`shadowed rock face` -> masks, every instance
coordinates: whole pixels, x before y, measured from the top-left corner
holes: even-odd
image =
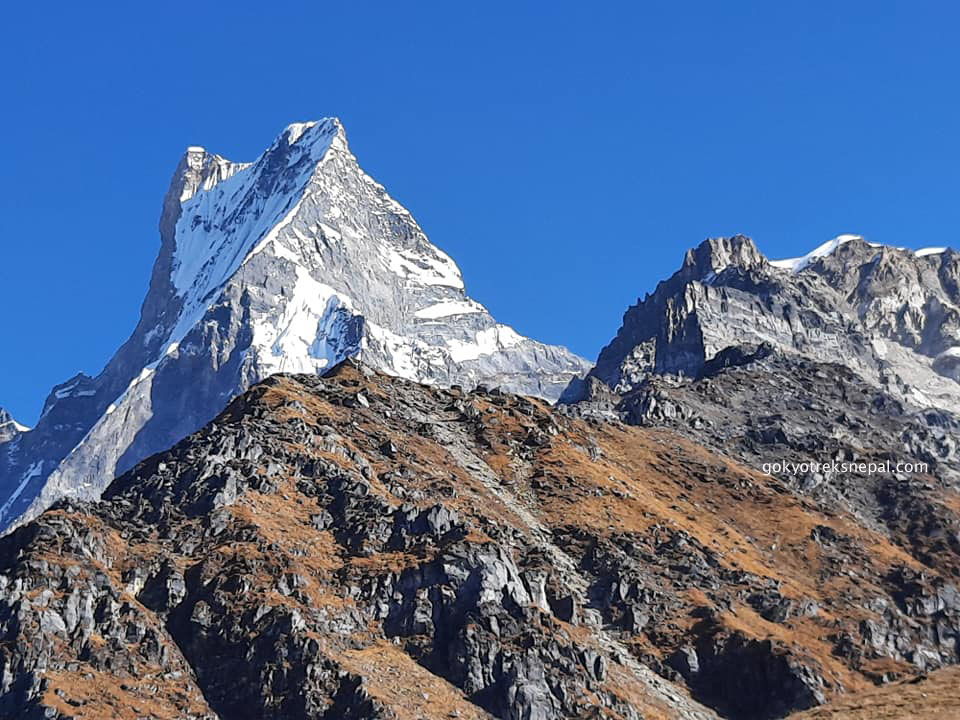
[[[818,362],[843,364],[866,380],[911,405],[960,412],[960,385],[957,367],[960,349],[960,255],[952,250],[919,255],[907,250],[871,245],[853,236],[832,243],[830,251],[802,262],[786,261],[772,263],[762,256],[748,237],[712,238],[688,253],[681,269],[625,313],[622,327],[612,342],[601,352],[591,375],[621,394],[635,388],[653,373],[696,377],[707,362],[728,347],[765,344],[785,354],[799,355]],[[566,397],[572,401],[580,398],[579,383]]]
[[[634,427],[551,409],[544,402],[480,388],[473,392],[425,387],[347,363],[324,377],[275,375],[233,401],[213,423],[114,481],[98,504],[65,500],[0,541],[0,717],[315,718],[650,718],[774,718],[957,662],[960,607],[957,546],[933,526],[896,526],[834,509],[831,503],[694,444],[674,430]],[[956,524],[960,498],[929,476],[926,496],[944,528]],[[876,495],[876,515],[899,510],[902,497]],[[738,372],[739,355],[717,372]]]
[[[162,450],[210,421],[234,396],[274,372],[323,372],[348,356],[387,373],[430,384],[472,387],[480,382],[554,400],[574,376],[585,374],[590,365],[564,348],[539,344],[496,322],[484,307],[467,296],[456,262],[429,241],[412,216],[359,167],[337,119],[289,126],[254,163],[235,163],[197,147],[189,148],[177,167],[159,221],[161,245],[137,329],[96,378],[80,375],[52,390],[36,428],[0,454],[0,530],[21,516],[31,517],[61,496],[95,499],[111,479],[145,457]]]

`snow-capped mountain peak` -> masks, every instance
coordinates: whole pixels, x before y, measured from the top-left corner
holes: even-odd
[[[253,162],[235,162],[199,146],[189,146],[177,165],[160,219],[161,246],[137,329],[98,377],[79,376],[54,390],[36,430],[24,436],[16,453],[0,456],[0,525],[8,523],[28,507],[31,515],[61,496],[96,497],[117,472],[170,445],[210,420],[233,396],[274,372],[319,373],[351,355],[385,372],[427,383],[472,385],[480,383],[555,400],[572,377],[587,372],[589,364],[563,348],[541,345],[496,322],[482,305],[467,296],[457,263],[429,241],[410,213],[360,168],[338,119],[289,124]]]

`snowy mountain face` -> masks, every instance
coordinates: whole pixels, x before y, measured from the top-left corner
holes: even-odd
[[[160,219],[161,247],[137,328],[98,377],[77,376],[52,390],[36,428],[0,441],[0,527],[35,514],[62,496],[95,498],[117,473],[186,436],[213,418],[232,397],[266,376],[279,372],[320,373],[350,355],[386,373],[430,384],[499,386],[513,392],[556,399],[573,377],[586,373],[590,364],[563,348],[537,343],[496,322],[482,305],[467,297],[457,264],[429,241],[410,214],[360,169],[337,119],[290,125],[254,163],[235,163],[197,147],[189,148],[177,168]]]
[[[764,344],[781,353],[809,358],[817,362],[844,364],[865,380],[912,406],[938,408],[960,414],[960,253],[943,247],[915,251],[871,244],[856,236],[843,235],[796,259],[768,261],[748,237],[710,239],[688,253],[681,269],[625,313],[622,327],[614,339],[601,353],[591,376],[619,394],[629,393],[653,375],[697,376],[708,362],[726,349]],[[574,382],[565,399],[578,400],[588,386]]]

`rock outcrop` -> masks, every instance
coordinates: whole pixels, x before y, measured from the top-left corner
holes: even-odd
[[[426,387],[345,362],[323,377],[275,375],[233,401],[213,423],[115,480],[97,503],[66,499],[0,541],[0,715],[27,718],[511,718],[778,718],[897,679],[915,678],[957,662],[960,616],[958,548],[948,534],[958,521],[958,495],[926,478],[939,521],[901,532],[846,512],[668,430],[596,420],[497,390]]]
[[[729,347],[767,345],[781,352],[820,362],[842,364],[899,400],[921,407],[934,407],[960,414],[960,254],[945,247],[919,252],[869,244],[857,236],[842,236],[801,259],[768,262],[748,237],[709,239],[687,254],[681,269],[625,313],[622,327],[612,342],[601,352],[591,375],[621,394],[630,391],[652,375],[698,376],[707,363]],[[566,394],[571,402],[583,397],[581,382]]]
[[[24,426],[20,425],[6,409],[0,408],[0,445],[15,439],[20,435],[29,429]]]

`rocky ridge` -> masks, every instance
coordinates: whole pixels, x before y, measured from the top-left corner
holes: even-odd
[[[296,718],[450,717],[775,718],[956,663],[960,630],[957,547],[935,524],[901,534],[889,526],[834,509],[833,504],[684,439],[676,430],[624,425],[497,391],[429,388],[346,363],[324,377],[275,375],[235,400],[213,423],[114,481],[99,504],[66,499],[0,541],[0,713],[19,717]],[[960,495],[940,485],[927,497],[946,526],[956,526]]]
[[[960,413],[960,376],[957,371],[960,354],[960,254],[946,247],[918,252],[871,244],[856,236],[842,236],[801,259],[770,262],[747,237],[711,238],[687,253],[681,269],[625,313],[622,327],[612,342],[601,352],[591,375],[618,393],[627,393],[652,375],[697,376],[706,363],[728,348],[765,344],[782,353],[797,355],[825,364],[841,364],[899,400],[917,407],[933,407]],[[572,402],[582,397],[582,384],[576,382],[565,397]]]

